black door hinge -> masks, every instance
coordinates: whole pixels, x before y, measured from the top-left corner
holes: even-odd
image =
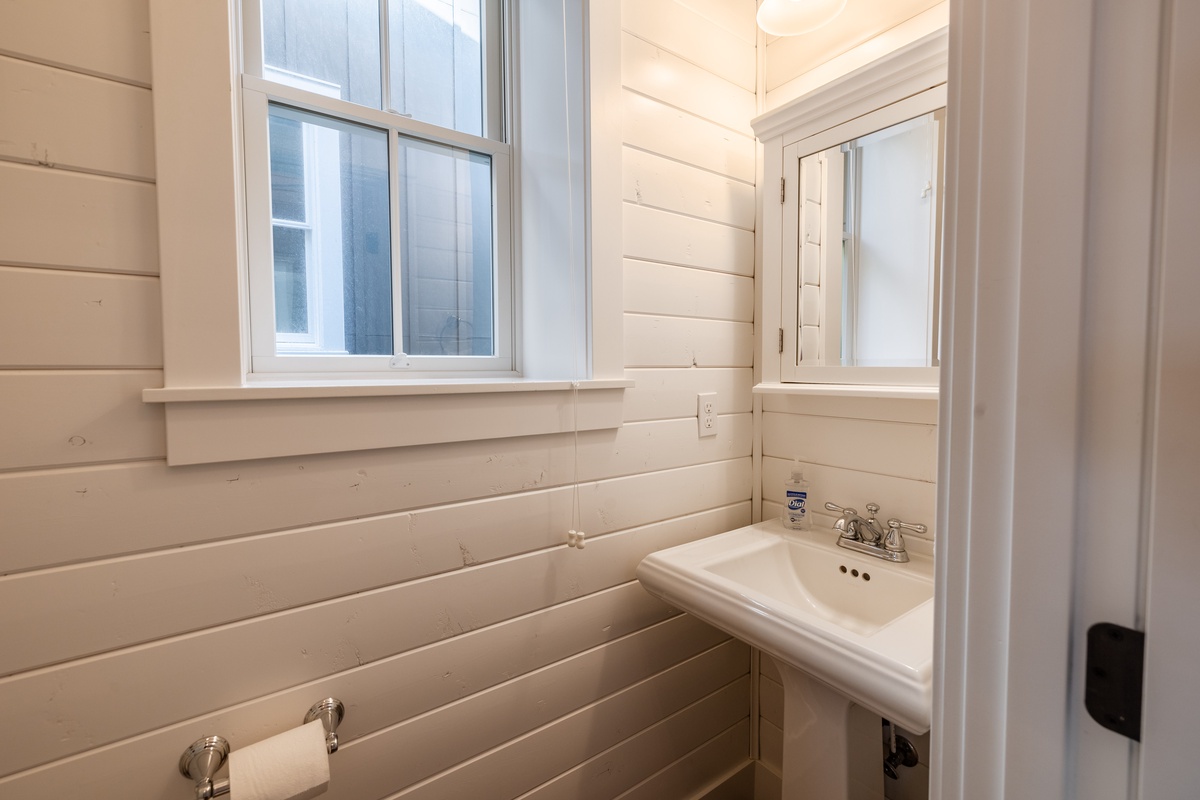
[[[1143,689],[1143,668],[1145,644],[1145,633],[1111,623],[1098,623],[1088,628],[1085,691],[1085,706],[1090,715],[1102,726],[1136,741],[1140,741]]]

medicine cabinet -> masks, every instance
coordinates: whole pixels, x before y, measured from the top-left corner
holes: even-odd
[[[863,394],[882,396],[936,396],[938,380],[946,89],[946,33],[944,29],[908,45],[756,119],[752,125],[764,148],[764,187],[762,235],[762,380],[758,391]]]

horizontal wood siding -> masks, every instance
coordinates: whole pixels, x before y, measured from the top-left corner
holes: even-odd
[[[141,86],[149,86],[151,79],[149,14],[146,0],[106,0],[102,3],[81,3],[76,0],[6,0],[4,7],[5,24],[0,27],[0,52],[25,59]]]
[[[14,370],[0,372],[0,396],[5,412],[0,418],[0,438],[5,444],[0,451],[0,470],[32,468],[162,458],[165,452],[162,408],[139,402],[143,387],[161,385],[161,372],[157,370]]]
[[[174,798],[192,791],[176,769],[179,755],[194,739],[219,733],[239,748],[295,726],[313,701],[332,694],[348,704],[328,797],[349,800],[401,797],[588,798],[690,797],[745,764],[749,747],[751,684],[747,646],[647,595],[633,573],[646,553],[747,524],[751,520],[754,144],[748,132],[756,79],[753,1],[659,0],[626,3],[623,85],[625,226],[623,236],[627,368],[637,387],[626,391],[620,429],[526,436],[182,467],[166,466],[162,406],[142,403],[141,392],[164,381],[147,0],[112,0],[93,9],[60,0],[10,0],[0,29],[0,441],[0,702],[19,723],[0,732],[0,798]],[[717,392],[719,436],[698,438],[696,393]],[[570,527],[588,533],[584,551],[565,546]],[[501,432],[514,412],[498,411],[492,423]]]
[[[144,182],[0,161],[0,264],[154,275],[158,272],[157,210],[154,185]]]
[[[0,120],[0,158],[62,169],[99,173],[142,180],[152,180],[154,176],[154,147],[130,148],[127,142],[152,140],[153,116],[150,90],[0,55],[0,84],[6,91],[6,113]],[[80,136],[77,127],[82,121],[103,117],[113,122],[110,136]]]
[[[751,454],[754,434],[752,397],[754,322],[753,302],[756,146],[747,127],[755,108],[757,36],[747,35],[757,6],[752,0],[623,0],[624,147],[622,172],[626,366],[637,387],[626,394],[626,420],[675,420],[687,426],[686,436],[698,436],[696,393],[716,392],[719,440],[730,436]],[[587,800],[621,796],[632,798],[687,798],[701,795],[717,779],[745,765],[749,750],[750,683],[727,686],[726,711],[695,716],[717,696],[694,695],[695,705],[631,739],[596,752],[578,766],[528,794],[539,800]],[[687,491],[695,497],[704,491],[698,484]],[[734,699],[745,693],[745,707]]]

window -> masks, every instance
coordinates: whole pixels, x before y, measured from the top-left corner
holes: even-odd
[[[507,117],[479,111],[484,137],[420,119],[426,76],[411,73],[404,107],[413,119],[384,110],[382,98],[397,95],[379,79],[378,104],[343,99],[336,79],[327,73],[301,75],[285,60],[267,61],[261,74],[243,75],[243,42],[263,42],[261,17],[246,4],[149,0],[154,83],[157,221],[147,219],[149,235],[157,231],[163,308],[164,387],[144,390],[143,399],[165,406],[168,465],[193,464],[565,432],[620,426],[624,377],[620,231],[620,5],[607,2],[511,3],[507,10]],[[402,145],[408,174],[438,166],[468,186],[488,156],[491,165],[494,259],[511,258],[511,290],[496,266],[494,352],[509,343],[512,365],[507,371],[417,371],[436,357],[411,353],[411,368],[337,372],[324,366],[342,359],[392,360],[385,354],[350,355],[349,349],[383,345],[348,340],[378,330],[362,318],[386,317],[394,349],[415,316],[402,305],[420,292],[433,292],[402,270],[406,232],[433,204],[402,217],[399,166]],[[346,234],[346,200],[352,191],[378,186],[371,172],[387,175],[389,219],[377,239]],[[352,320],[345,310],[372,250],[392,252],[387,268],[391,294],[371,293],[374,302],[391,302],[390,312],[356,304]],[[481,324],[445,326],[445,316],[425,350],[451,340],[461,353],[474,347]],[[268,358],[321,364],[321,372],[255,371],[255,347]],[[510,171],[509,205],[495,201],[499,164]],[[251,306],[267,297],[269,325],[251,326]],[[281,335],[276,322],[275,250],[279,251]],[[386,171],[371,150],[381,135],[388,151]],[[325,58],[357,59],[362,53],[334,47]],[[321,309],[341,288],[342,314]],[[313,262],[322,247],[342,253],[342,259]],[[243,124],[246,104],[257,102],[255,124]],[[304,50],[329,44],[320,38],[292,43]],[[389,55],[388,86],[397,87],[395,58]],[[304,7],[324,12],[329,2],[310,0]],[[381,31],[394,30],[393,2]],[[503,140],[495,138],[492,118],[504,124]],[[243,154],[256,148],[263,156],[251,165]],[[343,154],[367,166],[342,168]],[[443,356],[458,364],[477,357],[464,354]],[[253,231],[247,224],[252,207],[260,215]],[[267,269],[250,270],[251,253],[263,263]],[[270,136],[279,144],[272,164]]]
[[[242,97],[250,290],[251,368],[252,373],[377,373],[400,369],[418,373],[513,373],[511,266],[512,147],[509,141],[504,25],[500,0],[249,0],[244,5]]]

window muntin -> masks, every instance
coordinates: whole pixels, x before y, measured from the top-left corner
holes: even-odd
[[[430,0],[347,0],[343,5],[314,0],[262,0],[261,13],[248,8],[243,92],[250,283],[252,372],[318,374],[407,369],[412,377],[462,370],[465,374],[512,375],[511,149],[504,140],[499,1],[446,3]]]

